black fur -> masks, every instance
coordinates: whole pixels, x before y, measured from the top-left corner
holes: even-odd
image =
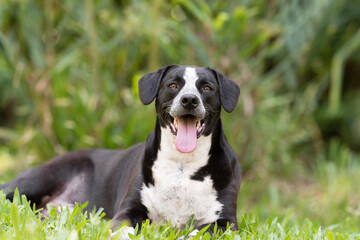
[[[219,85],[220,93],[220,101],[224,109],[228,112],[232,112],[235,108],[238,102],[238,100],[240,93],[240,88],[235,82],[230,79],[226,77],[221,73],[215,70],[208,68],[209,69],[213,72],[216,77],[217,81]]]
[[[139,91],[139,95],[140,99],[144,105],[148,105],[149,104],[156,98],[159,88],[161,81],[167,70],[168,69],[172,67],[173,66],[165,66],[154,72],[148,73],[141,77],[139,81],[138,80]]]
[[[135,226],[148,219],[148,212],[141,200],[141,191],[142,187],[156,184],[152,174],[152,167],[157,158],[157,154],[161,146],[161,128],[170,124],[173,119],[169,114],[169,110],[174,99],[185,82],[183,76],[186,66],[171,65],[162,68],[154,72],[146,74],[139,80],[139,95],[143,104],[149,104],[156,98],[156,110],[158,115],[155,129],[148,137],[145,143],[138,144],[126,150],[104,150],[96,149],[72,152],[56,158],[42,165],[24,172],[11,181],[0,186],[8,199],[12,200],[15,188],[19,189],[20,194],[25,194],[30,201],[41,207],[62,195],[67,190],[71,189],[73,183],[81,184],[82,188],[72,192],[69,196],[63,196],[68,203],[78,202],[83,203],[88,201],[87,210],[103,207],[107,217],[113,220],[116,226],[125,219]],[[224,134],[220,118],[221,106],[228,112],[233,111],[238,101],[240,90],[237,84],[217,71],[209,68],[195,68],[199,77],[196,83],[206,110],[205,119],[206,127],[202,134],[206,136],[212,134],[212,142],[207,165],[199,169],[191,178],[198,181],[203,181],[206,176],[210,176],[214,183],[214,187],[218,194],[218,200],[223,204],[223,208],[217,221],[218,227],[225,229],[227,223],[234,224],[233,229],[237,229],[236,217],[237,197],[240,184],[240,170],[236,155],[228,143]],[[173,89],[168,87],[173,81],[178,85],[179,89]],[[205,85],[211,86],[211,91],[202,91]],[[214,228],[214,222],[209,230]]]

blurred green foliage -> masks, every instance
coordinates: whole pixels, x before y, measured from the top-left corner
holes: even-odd
[[[89,148],[124,148],[145,139],[154,126],[155,111],[153,106],[142,106],[137,95],[137,81],[141,75],[167,64],[179,64],[211,66],[238,82],[242,90],[239,107],[232,114],[223,114],[225,130],[242,166],[245,178],[240,195],[240,211],[250,210],[267,219],[272,213],[285,215],[293,208],[296,216],[312,216],[324,224],[331,224],[347,217],[359,217],[360,191],[356,185],[360,145],[360,0],[294,0],[250,1],[192,0],[150,1],[139,0],[63,1],[48,0],[16,1],[4,0],[0,5],[0,182],[8,181],[19,171],[71,150]]]

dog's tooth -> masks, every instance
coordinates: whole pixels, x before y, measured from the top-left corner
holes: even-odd
[[[173,131],[176,132],[176,129],[173,123],[170,124],[170,125]]]

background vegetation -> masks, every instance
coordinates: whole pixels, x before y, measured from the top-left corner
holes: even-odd
[[[153,105],[142,106],[137,95],[137,81],[141,75],[167,64],[180,64],[210,66],[219,70],[240,84],[242,90],[239,105],[233,114],[223,113],[225,129],[230,142],[238,156],[243,170],[243,182],[239,197],[239,222],[243,217],[243,234],[254,237],[268,236],[275,216],[276,236],[285,238],[278,225],[285,227],[284,233],[309,232],[331,239],[326,231],[359,237],[360,225],[360,158],[360,0],[297,0],[245,1],[197,0],[148,1],[140,0],[62,1],[48,0],[18,1],[2,0],[0,4],[0,184],[10,180],[20,171],[44,162],[53,157],[72,150],[88,148],[125,148],[146,138],[154,124],[155,113]],[[10,205],[4,201],[1,209],[5,213]],[[258,225],[260,235],[254,234]],[[10,230],[2,228],[3,233]]]

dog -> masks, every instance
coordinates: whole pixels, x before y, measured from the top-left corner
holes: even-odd
[[[219,72],[208,67],[170,65],[142,76],[138,83],[140,99],[145,106],[156,100],[155,104],[157,115],[155,130],[149,134],[146,142],[135,145],[125,150],[108,150],[96,149],[75,151],[55,158],[44,164],[21,173],[13,180],[0,186],[8,199],[12,200],[16,188],[39,208],[43,208],[42,214],[46,215],[46,205],[75,207],[75,203],[89,202],[86,209],[91,211],[94,207],[103,208],[107,218],[113,221],[115,227],[124,221],[130,222],[133,228],[148,219],[153,223],[158,223],[164,220],[179,228],[184,228],[191,217],[197,229],[210,225],[207,231],[212,232],[216,223],[218,229],[225,230],[228,224],[234,230],[238,230],[236,213],[237,199],[241,178],[240,168],[236,155],[225,137],[220,116],[221,108],[228,112],[232,112],[238,103],[240,88],[236,83]]]

